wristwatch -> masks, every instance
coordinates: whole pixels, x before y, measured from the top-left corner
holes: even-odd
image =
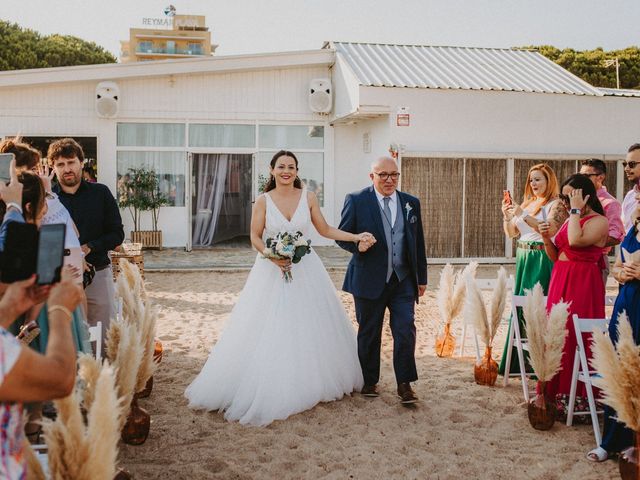
[[[569,212],[571,215],[576,214],[580,215],[581,214],[581,210],[577,208],[571,208]]]

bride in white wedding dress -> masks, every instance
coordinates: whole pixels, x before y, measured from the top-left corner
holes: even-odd
[[[222,336],[214,346],[202,370],[184,393],[192,408],[224,411],[226,420],[261,426],[311,408],[318,403],[336,400],[363,387],[363,379],[358,357],[355,333],[333,285],[320,259],[313,249],[296,264],[283,260],[266,260],[259,254],[226,324]],[[264,238],[274,237],[279,232],[302,232],[308,239],[312,223],[322,236],[335,240],[361,242],[368,247],[376,241],[368,232],[355,235],[329,226],[323,218],[316,195],[307,191],[297,177],[298,161],[292,152],[280,151],[272,158],[270,182],[254,205],[251,224],[252,245],[261,253],[265,248]],[[284,282],[283,272],[290,269],[293,279],[291,283]]]

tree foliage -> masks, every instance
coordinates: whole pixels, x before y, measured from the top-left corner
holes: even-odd
[[[590,84],[597,87],[616,88],[616,66],[606,67],[604,61],[618,58],[619,62],[620,88],[635,89],[640,89],[640,48],[636,46],[629,47],[621,50],[605,51],[600,47],[593,50],[578,51],[569,48],[561,50],[552,46],[545,45],[537,47],[531,46],[523,48],[537,51]]]
[[[108,63],[116,63],[116,58],[109,52],[92,42],[88,42],[73,36],[53,34],[55,35],[44,36],[32,30],[23,28],[16,24],[0,20],[0,70],[13,70]]]
[[[168,198],[160,192],[159,183],[159,179],[155,171],[143,167],[141,168],[129,168],[128,173],[119,179],[118,184],[118,197],[120,207],[129,209],[134,225],[136,231],[141,231],[141,212],[146,211],[152,211],[152,229],[157,231],[160,207],[170,204]]]

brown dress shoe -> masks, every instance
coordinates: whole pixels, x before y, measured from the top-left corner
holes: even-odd
[[[379,395],[378,388],[377,390],[377,385],[366,385],[362,388],[361,393],[362,395],[368,397],[378,397]]]
[[[399,383],[398,386],[398,395],[401,399],[401,404],[413,404],[417,402],[418,398],[415,393],[412,389],[410,383]]]

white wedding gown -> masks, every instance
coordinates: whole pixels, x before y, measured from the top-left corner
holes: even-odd
[[[242,292],[228,319],[220,339],[214,346],[202,370],[185,392],[190,407],[211,410],[224,410],[226,420],[261,426],[311,408],[319,402],[333,401],[362,388],[363,380],[357,354],[357,344],[354,330],[338,297],[334,286],[317,254],[313,250],[292,267],[293,282],[285,283],[280,270],[276,265],[258,255]],[[280,231],[302,231],[307,239],[311,223],[306,191],[302,191],[301,199],[291,221],[287,220],[266,193],[266,237],[273,237]]]

